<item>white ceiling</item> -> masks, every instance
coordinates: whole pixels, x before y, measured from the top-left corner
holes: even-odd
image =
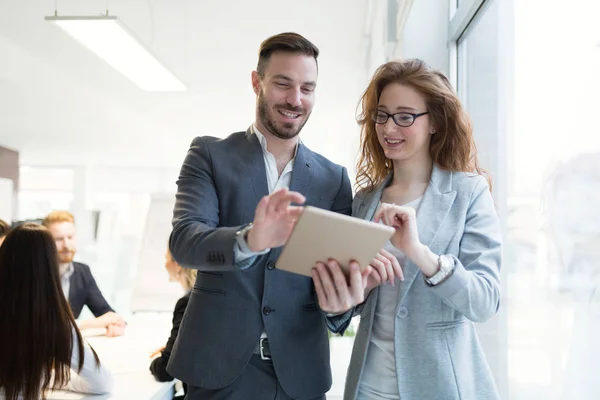
[[[267,36],[284,31],[295,31],[306,36],[320,48],[320,73],[315,110],[302,135],[304,141],[312,148],[343,164],[352,164],[358,139],[355,119],[356,105],[366,82],[364,29],[367,0],[304,0],[300,1],[266,0],[257,1],[235,0],[224,1],[208,0],[108,0],[109,13],[115,15],[173,71],[189,86],[185,93],[155,93],[143,91],[53,25],[44,21],[44,16],[54,14],[55,0],[0,0],[0,145],[20,151],[22,163],[33,165],[72,165],[85,164],[108,165],[169,166],[179,165],[193,137],[200,135],[225,136],[234,131],[244,130],[254,119],[254,96],[250,82],[250,72],[255,67],[259,45]],[[97,15],[105,11],[105,0],[58,0],[58,15]]]

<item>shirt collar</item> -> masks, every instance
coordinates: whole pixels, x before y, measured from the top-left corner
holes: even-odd
[[[67,264],[60,264],[59,269],[60,267],[60,271],[64,271],[61,276],[61,279],[68,279],[73,275],[74,271],[74,266],[72,262],[71,262]]]
[[[253,122],[252,127],[252,132],[256,135],[263,150],[263,152],[268,152],[267,145],[267,141],[263,134],[259,131],[255,124]],[[300,141],[299,137],[295,148],[293,159],[296,157],[299,145],[301,143],[301,139]]]

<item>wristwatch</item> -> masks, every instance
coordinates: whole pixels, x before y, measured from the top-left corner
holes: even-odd
[[[251,222],[236,232],[236,239],[243,239],[243,241],[247,243],[247,236],[250,230],[252,229],[253,225]]]
[[[438,259],[438,264],[439,268],[438,272],[429,278],[425,277],[425,282],[431,286],[434,286],[442,282],[448,278],[452,273],[454,269],[455,265],[454,260],[452,257],[445,255],[440,255]]]

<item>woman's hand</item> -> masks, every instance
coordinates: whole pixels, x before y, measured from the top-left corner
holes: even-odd
[[[421,251],[422,245],[418,236],[418,232],[416,218],[416,211],[411,207],[399,206],[383,202],[376,212],[374,218],[374,222],[378,222],[382,221],[386,225],[394,227],[396,231],[390,240],[392,244],[406,255],[409,259],[413,260],[417,252]]]
[[[396,257],[384,249],[381,249],[370,265],[373,270],[367,277],[367,281],[366,285],[364,298],[366,299],[371,291],[376,287],[380,285],[389,282],[395,287],[395,276],[403,282],[404,276],[401,267]]]
[[[390,240],[392,244],[406,255],[423,273],[427,277],[431,277],[439,270],[438,261],[438,256],[431,251],[427,246],[422,244],[418,236],[418,231],[416,219],[416,212],[413,207],[397,206],[393,204],[383,203],[375,213],[374,221],[377,222],[383,221],[384,224],[395,228],[395,232]]]
[[[163,351],[164,351],[166,347],[164,345],[162,346],[157,348],[153,351],[151,352],[149,357],[152,358],[156,357],[157,356]]]

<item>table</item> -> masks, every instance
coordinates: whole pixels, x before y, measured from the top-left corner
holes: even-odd
[[[146,313],[136,315],[128,320],[128,326],[124,336],[113,338],[109,338],[103,335],[103,330],[86,330],[82,334],[99,356],[101,362],[112,372],[114,380],[114,388],[111,394],[103,395],[91,395],[66,391],[55,391],[48,394],[48,399],[75,400],[167,400],[173,397],[175,390],[175,381],[169,382],[157,382],[149,371],[150,358],[149,353],[158,347],[165,344],[170,332],[172,315],[168,313]]]

